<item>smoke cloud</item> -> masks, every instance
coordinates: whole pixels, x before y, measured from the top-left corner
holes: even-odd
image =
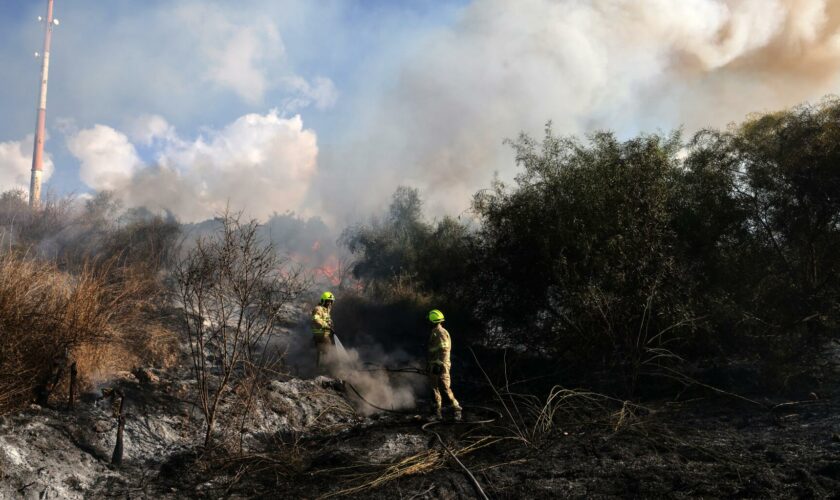
[[[30,182],[32,163],[32,154],[34,143],[34,135],[29,134],[24,140],[16,141],[0,142],[0,185],[6,189],[21,189],[28,192]],[[45,152],[43,163],[43,169],[42,180],[47,181],[52,174],[54,169],[52,158]]]
[[[539,136],[546,121],[553,120],[555,132],[580,134],[595,129],[614,129],[621,135],[683,127],[689,132],[708,126],[723,126],[752,112],[787,107],[835,90],[840,67],[840,3],[824,0],[598,0],[590,1],[522,0],[514,5],[505,0],[484,0],[467,6],[454,26],[429,33],[403,59],[395,82],[378,88],[376,96],[368,96],[357,110],[357,125],[340,147],[324,153],[322,165],[331,182],[318,182],[316,198],[334,214],[356,205],[362,213],[382,207],[384,197],[357,197],[354,193],[390,193],[399,183],[420,187],[432,212],[460,213],[474,191],[487,186],[495,172],[509,179],[514,169],[512,153],[501,142],[523,131]]]
[[[199,52],[199,59],[205,63],[201,73],[204,79],[222,89],[232,90],[248,103],[257,104],[263,101],[267,91],[275,87],[283,89],[291,94],[286,109],[297,109],[313,104],[322,109],[332,106],[337,98],[337,92],[332,81],[325,77],[317,77],[309,80],[289,70],[278,71],[274,66],[287,58],[286,48],[277,26],[270,18],[260,16],[257,20],[242,22],[241,14],[221,5],[187,3],[175,8],[171,15],[186,27]]]
[[[132,136],[137,145],[124,133],[103,124],[81,130],[67,137],[67,147],[81,163],[80,173],[82,180],[92,189],[113,191],[126,205],[169,210],[184,221],[197,221],[210,218],[224,210],[228,204],[233,210],[242,210],[249,216],[265,219],[275,212],[294,209],[300,206],[315,173],[318,150],[315,132],[304,129],[301,117],[282,118],[275,109],[264,115],[250,114],[241,117],[220,130],[210,130],[194,140],[183,140],[161,116],[147,116],[137,119],[131,127]],[[151,146],[152,161],[144,161],[138,151],[138,145]]]
[[[416,373],[388,372],[385,367],[412,368],[417,366],[417,360],[399,349],[388,352],[372,336],[357,343],[356,347],[341,346],[330,350],[324,360],[324,372],[351,385],[346,391],[356,403],[357,410],[366,415],[376,413],[377,409],[371,405],[390,410],[401,410],[415,408],[418,397],[426,388],[426,377]],[[321,373],[315,366],[315,349],[310,331],[302,325],[287,337],[275,339],[280,351],[285,353],[285,361],[294,375],[305,377],[313,377]],[[354,388],[364,400],[359,400],[353,390]],[[308,320],[304,323],[308,328]]]
[[[390,374],[379,367],[389,364],[389,356],[380,356],[376,358],[377,363],[382,363],[372,368],[365,364],[358,350],[352,348],[340,352],[336,349],[326,360],[329,373],[353,387],[347,391],[355,398],[354,388],[364,400],[359,402],[357,406],[362,413],[367,415],[375,413],[381,408],[389,410],[400,410],[414,408],[416,404],[415,394],[419,392],[426,378],[415,375]]]
[[[68,138],[67,145],[72,154],[80,160],[80,177],[89,186],[99,190],[111,190],[129,188],[136,173],[142,167],[142,163],[133,145],[125,135],[107,126],[97,125],[92,128],[82,130]]]
[[[398,184],[418,187],[433,215],[462,213],[475,191],[488,186],[495,174],[508,181],[516,171],[512,152],[502,141],[523,132],[539,136],[547,120],[561,134],[581,134],[598,129],[615,130],[620,136],[683,127],[688,134],[706,126],[724,126],[752,112],[771,111],[836,92],[840,70],[840,2],[829,0],[562,0],[475,0],[458,9],[449,4],[436,22],[422,24],[411,8],[372,9],[358,26],[358,9],[338,3],[244,1],[233,7],[221,2],[163,2],[137,9],[137,16],[122,15],[113,23],[101,9],[69,9],[64,19],[75,29],[60,32],[65,60],[56,55],[56,106],[64,106],[56,116],[72,116],[83,128],[65,131],[69,152],[80,161],[80,178],[89,188],[114,190],[127,205],[169,209],[187,222],[211,216],[227,204],[263,219],[277,210],[319,215],[336,228],[381,210]],[[28,181],[27,148],[14,141],[2,143],[2,184],[25,187]],[[94,31],[109,42],[91,42]],[[72,72],[58,63],[72,58]],[[143,63],[114,65],[118,59]],[[165,108],[166,118],[150,112]]]

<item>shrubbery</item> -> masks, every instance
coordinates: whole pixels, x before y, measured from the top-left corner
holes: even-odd
[[[278,355],[270,343],[278,325],[290,318],[289,308],[307,288],[308,282],[300,268],[290,265],[288,260],[278,255],[275,246],[260,237],[260,225],[255,221],[242,221],[238,214],[225,213],[218,219],[219,227],[213,234],[199,237],[177,262],[173,273],[175,290],[182,312],[195,379],[195,399],[205,418],[204,447],[209,446],[213,437],[224,397],[233,387],[238,386],[242,393],[240,438],[244,431],[245,419],[253,408],[259,390],[275,372],[272,368]]]
[[[511,143],[521,170],[510,187],[499,182],[474,196],[473,207],[478,223],[474,229],[448,218],[432,224],[423,219],[416,190],[398,189],[387,218],[347,230],[343,240],[356,257],[355,273],[370,289],[393,289],[408,278],[417,294],[431,296],[436,303],[464,311],[483,326],[482,341],[501,346],[518,345],[591,371],[619,372],[631,392],[640,373],[664,373],[683,361],[759,360],[768,368],[805,366],[838,328],[840,292],[840,157],[840,101],[831,98],[820,104],[754,117],[725,131],[705,130],[684,144],[680,135],[644,135],[624,141],[607,132],[593,134],[585,140],[556,136],[549,125],[541,142],[524,135]]]
[[[128,348],[149,296],[150,283],[138,276],[125,275],[117,280],[106,266],[87,266],[73,275],[60,270],[53,264],[7,253],[0,258],[0,384],[0,413],[27,405],[35,393],[46,399],[54,388],[53,371],[69,367],[58,366],[67,356],[78,363],[84,380],[91,381],[102,365],[112,364],[116,355],[123,364],[140,358]]]
[[[77,363],[82,383],[94,383],[99,379],[108,379],[114,372],[142,365],[172,362],[177,350],[176,337],[161,324],[161,308],[165,306],[165,270],[171,262],[180,228],[174,220],[136,210],[122,211],[106,192],[82,204],[71,199],[47,200],[39,210],[30,210],[20,191],[0,194],[0,227],[3,245],[0,255],[0,414],[24,406],[36,395],[43,404],[56,389],[55,381],[67,386],[67,366],[60,366],[69,359]],[[63,369],[65,377],[55,377]]]
[[[446,310],[448,320],[459,326],[464,339],[474,332],[474,340],[480,340],[481,326],[476,320],[473,309],[475,303],[468,295],[473,276],[475,235],[468,226],[449,216],[433,222],[426,221],[422,212],[422,202],[416,189],[401,187],[395,192],[386,215],[346,229],[339,240],[351,253],[354,259],[350,267],[352,274],[363,286],[362,294],[353,294],[352,303],[339,302],[335,313],[341,324],[362,322],[366,331],[384,345],[403,348],[410,344],[423,345],[428,332],[425,316],[430,308],[438,307]]]

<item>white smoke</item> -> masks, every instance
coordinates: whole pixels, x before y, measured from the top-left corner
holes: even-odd
[[[333,376],[353,386],[348,391],[352,398],[356,398],[355,390],[363,400],[358,402],[357,407],[360,412],[366,415],[370,415],[382,409],[389,410],[403,410],[414,408],[416,403],[416,394],[424,387],[425,377],[420,377],[416,375],[390,374],[382,368],[366,368],[362,356],[358,350],[351,348],[344,350],[340,352],[336,348],[328,351],[325,361],[326,370]],[[375,360],[380,363],[388,363],[388,357],[383,354]]]
[[[317,213],[339,226],[381,209],[398,184],[419,187],[431,213],[461,213],[476,190],[487,187],[497,171],[505,181],[515,172],[513,153],[501,142],[523,131],[538,136],[549,119],[559,134],[580,134],[596,129],[616,130],[620,136],[683,127],[689,133],[706,126],[724,126],[753,112],[771,111],[837,91],[840,72],[840,2],[829,0],[530,0],[475,0],[460,11],[451,26],[411,31],[411,41],[389,33],[400,22],[383,18],[382,50],[353,63],[353,77],[342,82],[342,106],[317,117],[330,141],[319,153],[314,132],[304,129],[299,117],[283,118],[278,113],[247,115],[220,129],[207,131],[197,138],[183,138],[167,120],[155,115],[143,115],[120,130],[100,125],[69,133],[68,147],[82,162],[82,179],[94,189],[116,189],[128,204],[170,209],[187,221],[210,216],[229,203],[258,217],[289,209]],[[187,2],[152,7],[151,14],[104,27],[122,33],[154,28],[142,46],[101,44],[91,47],[88,36],[66,34],[68,45],[88,55],[65,83],[73,88],[70,105],[84,114],[88,108],[107,115],[126,104],[133,114],[162,105],[177,123],[208,119],[206,96],[217,99],[231,93],[250,105],[269,99],[286,112],[308,108],[327,109],[335,104],[339,91],[330,78],[301,75],[286,50],[276,13],[290,9],[256,0],[236,4]],[[308,62],[335,41],[346,42],[354,26],[340,27],[341,8],[334,4],[321,19],[310,3],[298,3],[292,18],[335,27],[334,40],[297,44]],[[146,65],[126,65],[116,72],[110,62],[126,54],[140,61],[150,49],[160,55]],[[103,123],[103,119],[78,118],[84,123]],[[394,37],[397,48],[383,48]]]
[[[555,132],[580,134],[595,129],[611,129],[622,135],[684,127],[690,133],[704,126],[721,126],[743,119],[748,113],[783,108],[836,90],[840,66],[840,2],[825,0],[522,0],[514,4],[506,0],[481,0],[466,6],[454,26],[429,33],[411,52],[403,54],[396,83],[379,87],[377,95],[367,96],[356,111],[355,126],[339,149],[324,152],[321,163],[329,182],[318,182],[319,194],[313,197],[334,213],[343,213],[346,207],[361,204],[363,213],[379,208],[396,185],[408,183],[422,189],[431,211],[457,213],[465,208],[473,192],[488,185],[496,171],[508,179],[514,170],[513,153],[501,142],[523,131],[539,136],[546,121],[553,120]],[[347,193],[383,193],[378,196],[349,199]]]
[[[176,9],[174,15],[182,21],[183,25],[195,39],[200,56],[205,61],[203,77],[218,86],[231,89],[247,102],[256,103],[261,101],[269,84],[266,63],[270,58],[279,58],[284,55],[285,49],[281,38],[274,24],[268,19],[259,19],[252,23],[244,24],[232,22],[223,10],[214,6],[189,3]]]
[[[260,104],[269,90],[277,88],[292,95],[286,109],[291,111],[313,104],[322,109],[332,106],[338,96],[332,80],[321,76],[314,77],[311,81],[295,73],[289,65],[285,44],[274,20],[266,16],[248,16],[238,9],[222,4],[187,2],[176,6],[166,14],[176,20],[193,42],[198,54],[197,59],[202,63],[200,75],[203,79],[221,89],[231,90],[247,103]]]
[[[323,110],[332,107],[336,102],[338,98],[338,92],[332,80],[322,77],[315,77],[311,82],[297,75],[293,75],[281,78],[282,85],[286,90],[292,93],[293,97],[287,98],[283,109],[292,111],[304,108],[314,104],[316,108]]]
[[[275,109],[264,115],[250,114],[241,117],[220,130],[209,130],[194,140],[183,140],[161,116],[140,117],[132,126],[132,136],[139,144],[154,144],[154,158],[148,161],[141,159],[138,149],[126,134],[104,125],[81,130],[67,137],[68,150],[80,161],[82,181],[95,190],[111,190],[128,206],[143,206],[153,209],[167,209],[185,221],[197,221],[209,218],[224,210],[227,205],[252,217],[265,218],[273,213],[295,209],[300,206],[315,173],[318,151],[315,132],[304,129],[301,117],[282,118]]]
[[[174,127],[167,122],[166,119],[159,115],[144,114],[132,120],[128,129],[128,134],[133,142],[150,148],[156,140],[161,140],[165,142],[176,142],[178,138]]]
[[[84,129],[67,138],[67,147],[73,155],[80,160],[80,177],[85,184],[98,190],[111,190],[122,189],[130,184],[138,170],[142,168],[142,163],[133,145],[126,136],[110,127],[102,125],[96,125],[89,129]]]
[[[28,192],[30,183],[32,163],[32,155],[34,143],[34,135],[30,134],[20,141],[14,141],[0,142],[0,190],[20,189]],[[50,155],[45,153],[43,161],[43,169],[42,180],[46,181],[50,178],[54,170],[53,162]]]
[[[250,21],[244,21],[236,10],[223,5],[187,3],[174,9],[173,16],[180,21],[194,39],[200,60],[204,61],[202,77],[218,87],[232,90],[248,103],[255,104],[262,102],[267,91],[272,88],[280,88],[294,95],[292,105],[286,109],[300,108],[313,103],[321,109],[333,106],[337,96],[333,82],[326,77],[315,77],[311,82],[287,68],[277,68],[277,63],[287,60],[286,48],[275,22],[268,17],[257,17]]]

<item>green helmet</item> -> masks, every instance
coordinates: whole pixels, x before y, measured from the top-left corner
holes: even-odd
[[[321,302],[334,301],[335,301],[335,297],[334,297],[333,293],[329,292],[330,291],[326,291],[322,293],[321,298]]]
[[[435,310],[431,310],[428,314],[428,320],[432,323],[436,323],[434,324],[440,323],[444,321],[444,316],[442,312],[440,310],[434,309]]]

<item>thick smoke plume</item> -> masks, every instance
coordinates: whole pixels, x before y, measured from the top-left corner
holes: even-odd
[[[304,127],[304,119],[275,112],[244,115],[223,127],[204,130],[198,137],[183,137],[161,116],[143,116],[122,130],[101,124],[68,133],[67,148],[81,163],[81,178],[91,189],[113,189],[126,205],[168,209],[185,222],[210,218],[226,205],[262,218],[289,210],[318,215],[338,227],[380,209],[398,184],[419,187],[431,213],[461,213],[475,190],[486,187],[497,171],[502,179],[510,178],[515,168],[511,151],[501,142],[523,131],[537,135],[549,119],[558,133],[581,133],[606,127],[624,135],[682,127],[690,132],[706,126],[723,126],[749,113],[785,107],[835,91],[840,67],[840,4],[827,0],[522,0],[514,5],[505,0],[482,0],[464,6],[451,25],[419,31],[396,51],[371,54],[371,61],[359,61],[358,75],[338,84],[324,77],[304,78],[291,67],[279,24],[256,22],[246,12],[259,4],[251,1],[241,13],[219,5],[190,4],[174,13],[155,10],[176,56],[198,44],[201,68],[189,67],[190,74],[201,74],[199,94],[231,90],[252,106],[262,104],[268,90],[287,89],[288,101],[273,101],[285,110],[329,109],[341,93],[342,105],[324,116],[352,126],[331,130],[329,143],[319,145],[314,131]],[[152,67],[156,79],[178,83],[166,86],[165,95],[195,90],[171,57]],[[165,19],[196,19],[204,19],[199,31],[193,23],[185,34]],[[182,105],[173,102],[171,120],[181,117]],[[26,150],[5,142],[6,150]],[[147,86],[158,98],[159,86]]]
[[[353,346],[347,345],[332,350],[325,361],[324,372],[353,386],[344,389],[355,400],[357,409],[367,415],[379,411],[376,407],[389,410],[403,410],[415,408],[418,396],[425,389],[426,378],[415,373],[390,372],[384,368],[414,368],[419,367],[421,362],[402,350],[398,349],[387,351],[375,337],[367,336],[361,342],[358,335],[353,335],[357,338]],[[313,377],[321,373],[315,366],[315,347],[308,329],[309,321],[302,320],[300,327],[285,338],[278,339],[278,349],[285,354],[285,362],[293,375],[308,377]],[[360,401],[355,391],[365,399]]]
[[[373,414],[381,409],[392,410],[403,410],[415,407],[415,395],[419,389],[424,379],[416,376],[392,374],[382,369],[388,362],[389,358],[385,357],[376,358],[377,365],[366,365],[358,349],[350,348],[345,351],[335,351],[333,356],[326,361],[330,373],[347,384],[353,385],[348,390],[352,397],[356,397],[356,391],[364,400],[357,405],[360,411],[365,414]]]
[[[403,57],[396,84],[380,87],[360,102],[355,128],[342,148],[325,152],[322,163],[330,181],[317,182],[318,198],[335,214],[349,206],[363,213],[382,205],[384,197],[358,197],[356,193],[390,193],[398,183],[420,187],[433,212],[460,213],[475,190],[487,186],[495,172],[508,179],[514,169],[512,154],[502,141],[523,131],[539,135],[546,121],[553,120],[556,132],[577,134],[604,127],[625,135],[684,126],[688,133],[707,126],[723,126],[752,112],[784,108],[835,90],[840,67],[840,3],[826,0],[600,0],[589,1],[525,0],[513,4],[505,0],[487,0],[470,3],[453,27],[432,32]]]

